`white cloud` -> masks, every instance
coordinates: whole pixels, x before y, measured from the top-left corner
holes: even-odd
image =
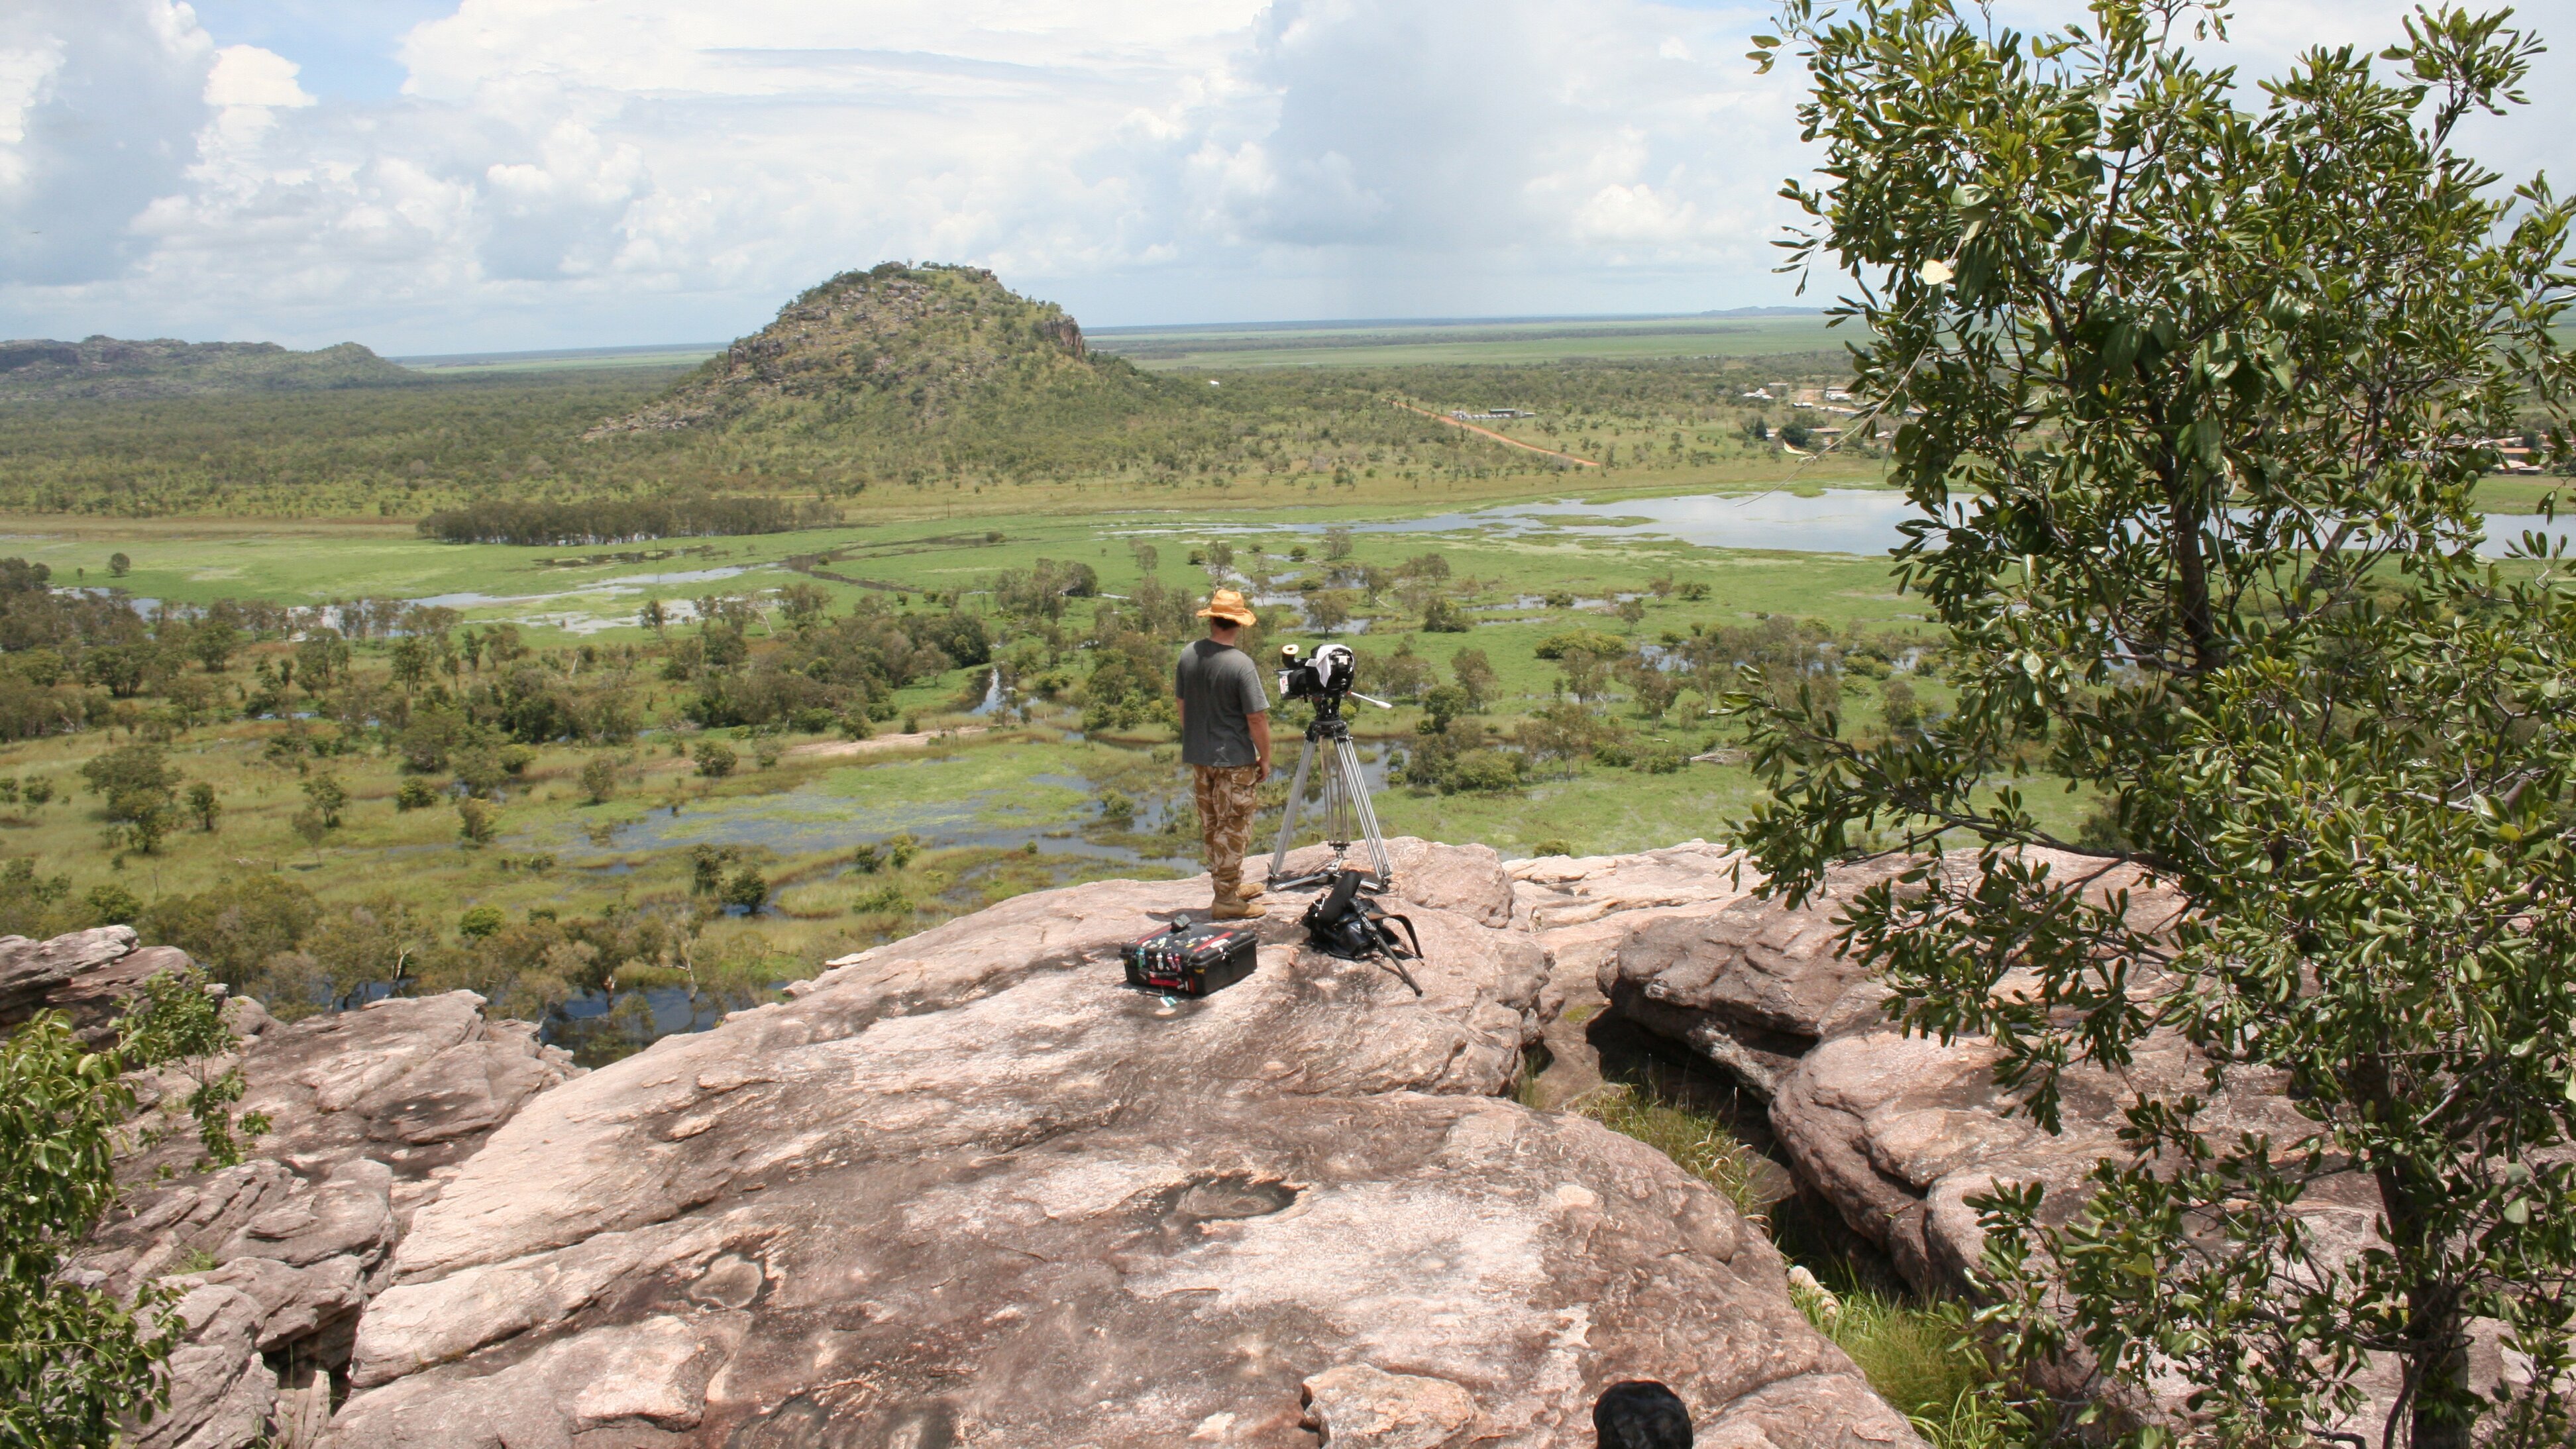
[[[206,104],[217,107],[301,108],[315,104],[315,98],[304,91],[297,80],[301,67],[273,51],[247,45],[234,45],[217,50],[203,90]]]
[[[889,257],[976,261],[1096,322],[1230,317],[1686,309],[1786,299],[1768,244],[1788,217],[1774,190],[1805,163],[1792,119],[1798,76],[1754,77],[1741,52],[1770,9],[1758,0],[1706,8],[1632,0],[839,0],[465,0],[401,40],[402,95],[367,104],[308,94],[289,42],[217,48],[187,7],[164,0],[11,0],[0,22],[0,332],[177,332],[319,342],[353,336],[396,351],[716,338],[756,326],[783,297],[833,271]],[[2269,73],[2292,46],[2322,35],[2374,41],[2395,33],[2396,0],[2271,0],[2238,27],[2249,73]]]

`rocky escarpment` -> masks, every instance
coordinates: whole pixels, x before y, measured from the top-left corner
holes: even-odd
[[[1493,853],[1398,843],[1404,894],[1426,945],[1418,998],[1385,970],[1302,951],[1292,922],[1266,921],[1254,976],[1206,1001],[1173,1001],[1125,988],[1113,950],[1206,899],[1204,882],[1099,884],[1028,896],[838,964],[785,1001],[544,1092],[501,1127],[414,1218],[356,1332],[350,1397],[330,1425],[330,1445],[837,1445],[1570,1445],[1589,1442],[1590,1397],[1619,1377],[1664,1377],[1698,1410],[1707,1443],[1913,1443],[1910,1430],[1788,1303],[1777,1254],[1718,1195],[1646,1148],[1575,1118],[1533,1112],[1495,1097],[1517,1078],[1549,978],[1543,946],[1514,920],[1513,887]]]
[[[271,343],[190,343],[168,339],[126,340],[95,336],[76,342],[32,338],[0,342],[0,399],[43,398],[137,399],[415,385],[428,380],[353,342],[302,353]]]
[[[784,423],[850,435],[936,428],[966,413],[1005,423],[1018,410],[1080,396],[1096,406],[1105,394],[1143,397],[1147,384],[1124,360],[1090,355],[1077,323],[1054,304],[1033,301],[1009,291],[988,271],[971,267],[886,265],[841,274],[791,300],[767,328],[739,341],[649,406],[590,430],[589,439],[703,427]]]

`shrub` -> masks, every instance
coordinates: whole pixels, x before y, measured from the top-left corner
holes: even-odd
[[[851,910],[859,914],[908,914],[912,909],[912,904],[898,884],[888,882],[852,901]]]
[[[753,866],[743,865],[725,882],[721,895],[724,904],[742,909],[748,914],[757,914],[768,904],[770,888],[763,874]]]
[[[1537,658],[1545,660],[1561,660],[1571,651],[1580,650],[1602,659],[1616,658],[1628,652],[1626,642],[1617,636],[1598,630],[1572,630],[1551,635],[1542,640],[1534,651]]]
[[[1522,758],[1512,752],[1491,748],[1478,748],[1462,752],[1444,775],[1440,787],[1444,793],[1467,792],[1497,793],[1517,789],[1521,782]]]
[[[500,908],[488,905],[471,907],[459,917],[458,935],[468,940],[479,940],[491,936],[501,930],[506,923],[506,915]]]
[[[499,811],[493,804],[478,798],[468,797],[458,801],[459,835],[468,847],[479,848],[497,837]]]
[[[616,761],[606,756],[594,755],[584,765],[580,774],[580,785],[586,802],[595,805],[604,803],[614,795],[618,778]]]
[[[1429,601],[1425,609],[1422,627],[1425,632],[1438,633],[1462,633],[1471,631],[1473,624],[1466,610],[1453,600],[1445,596],[1438,596]]]
[[[397,810],[405,812],[434,806],[440,801],[440,792],[426,780],[414,777],[404,780],[398,790],[395,800]]]
[[[130,890],[120,884],[110,883],[91,888],[85,899],[94,926],[132,924],[143,914],[144,903]]]
[[[697,742],[691,749],[691,757],[695,762],[697,775],[712,779],[722,779],[734,772],[738,762],[738,755],[730,746],[719,740],[708,739]]]

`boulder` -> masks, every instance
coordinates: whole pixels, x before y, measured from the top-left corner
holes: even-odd
[[[22,936],[0,936],[0,1026],[15,1025],[49,1006],[51,995],[78,976],[111,965],[135,951],[137,935],[131,926],[115,925],[71,933],[39,942]]]
[[[1293,919],[1266,919],[1255,974],[1204,1001],[1127,989],[1114,948],[1205,904],[1205,882],[1106,882],[1028,896],[840,962],[783,1003],[747,1011],[541,1094],[496,1130],[412,1219],[362,1320],[330,1445],[1241,1444],[1587,1444],[1590,1400],[1608,1381],[1650,1375],[1675,1384],[1719,1443],[1913,1444],[1912,1432],[1790,1305],[1778,1256],[1718,1194],[1630,1139],[1493,1098],[1514,1084],[1546,967],[1490,854],[1413,844],[1398,889],[1426,944],[1418,998],[1384,968],[1304,952]]]
[[[1627,855],[1584,857],[1545,856],[1514,862],[1509,868],[1516,911],[1532,930],[1544,932],[1631,911],[1726,904],[1760,884],[1761,877],[1741,852],[1695,840],[1662,849]]]
[[[1624,939],[1646,921],[1718,912],[1745,898],[1761,879],[1743,855],[1698,840],[1659,850],[1627,855],[1576,858],[1543,856],[1510,864],[1514,922],[1535,933],[1549,960],[1549,983],[1538,1011],[1551,1064],[1541,1083],[1543,1101],[1561,1104],[1601,1086],[1600,1058],[1588,1028],[1610,1003],[1602,975]]]
[[[1822,1038],[1844,1028],[1878,1021],[1884,993],[1842,949],[1840,916],[1855,894],[1902,872],[1904,861],[1886,861],[1833,871],[1822,888],[1799,910],[1749,894],[1693,911],[1656,913],[1631,920],[1598,969],[1598,989],[1621,1014],[1645,1028],[1687,1044],[1767,1100],[1775,1095],[1782,1076]]]
[[[850,1172],[961,1141],[1001,1150],[1118,1114],[1184,1084],[1194,1096],[1358,1094],[1406,1089],[1490,1094],[1508,1089],[1521,1073],[1525,1015],[1543,983],[1541,952],[1524,934],[1490,929],[1448,910],[1414,907],[1427,958],[1411,967],[1425,994],[1417,999],[1385,966],[1304,954],[1292,920],[1263,920],[1258,970],[1243,982],[1207,999],[1170,1001],[1126,988],[1114,951],[1205,901],[1193,882],[1108,882],[1025,896],[848,960],[783,1003],[736,1013],[713,1032],[665,1038],[647,1051],[536,1099],[491,1140],[413,1224],[396,1257],[405,1282],[664,1221],[706,1203],[826,1164]]]

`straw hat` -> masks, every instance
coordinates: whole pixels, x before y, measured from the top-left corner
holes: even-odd
[[[1208,607],[1198,611],[1197,617],[1217,619],[1244,626],[1256,625],[1258,621],[1244,596],[1238,591],[1231,589],[1218,589],[1214,594]]]

